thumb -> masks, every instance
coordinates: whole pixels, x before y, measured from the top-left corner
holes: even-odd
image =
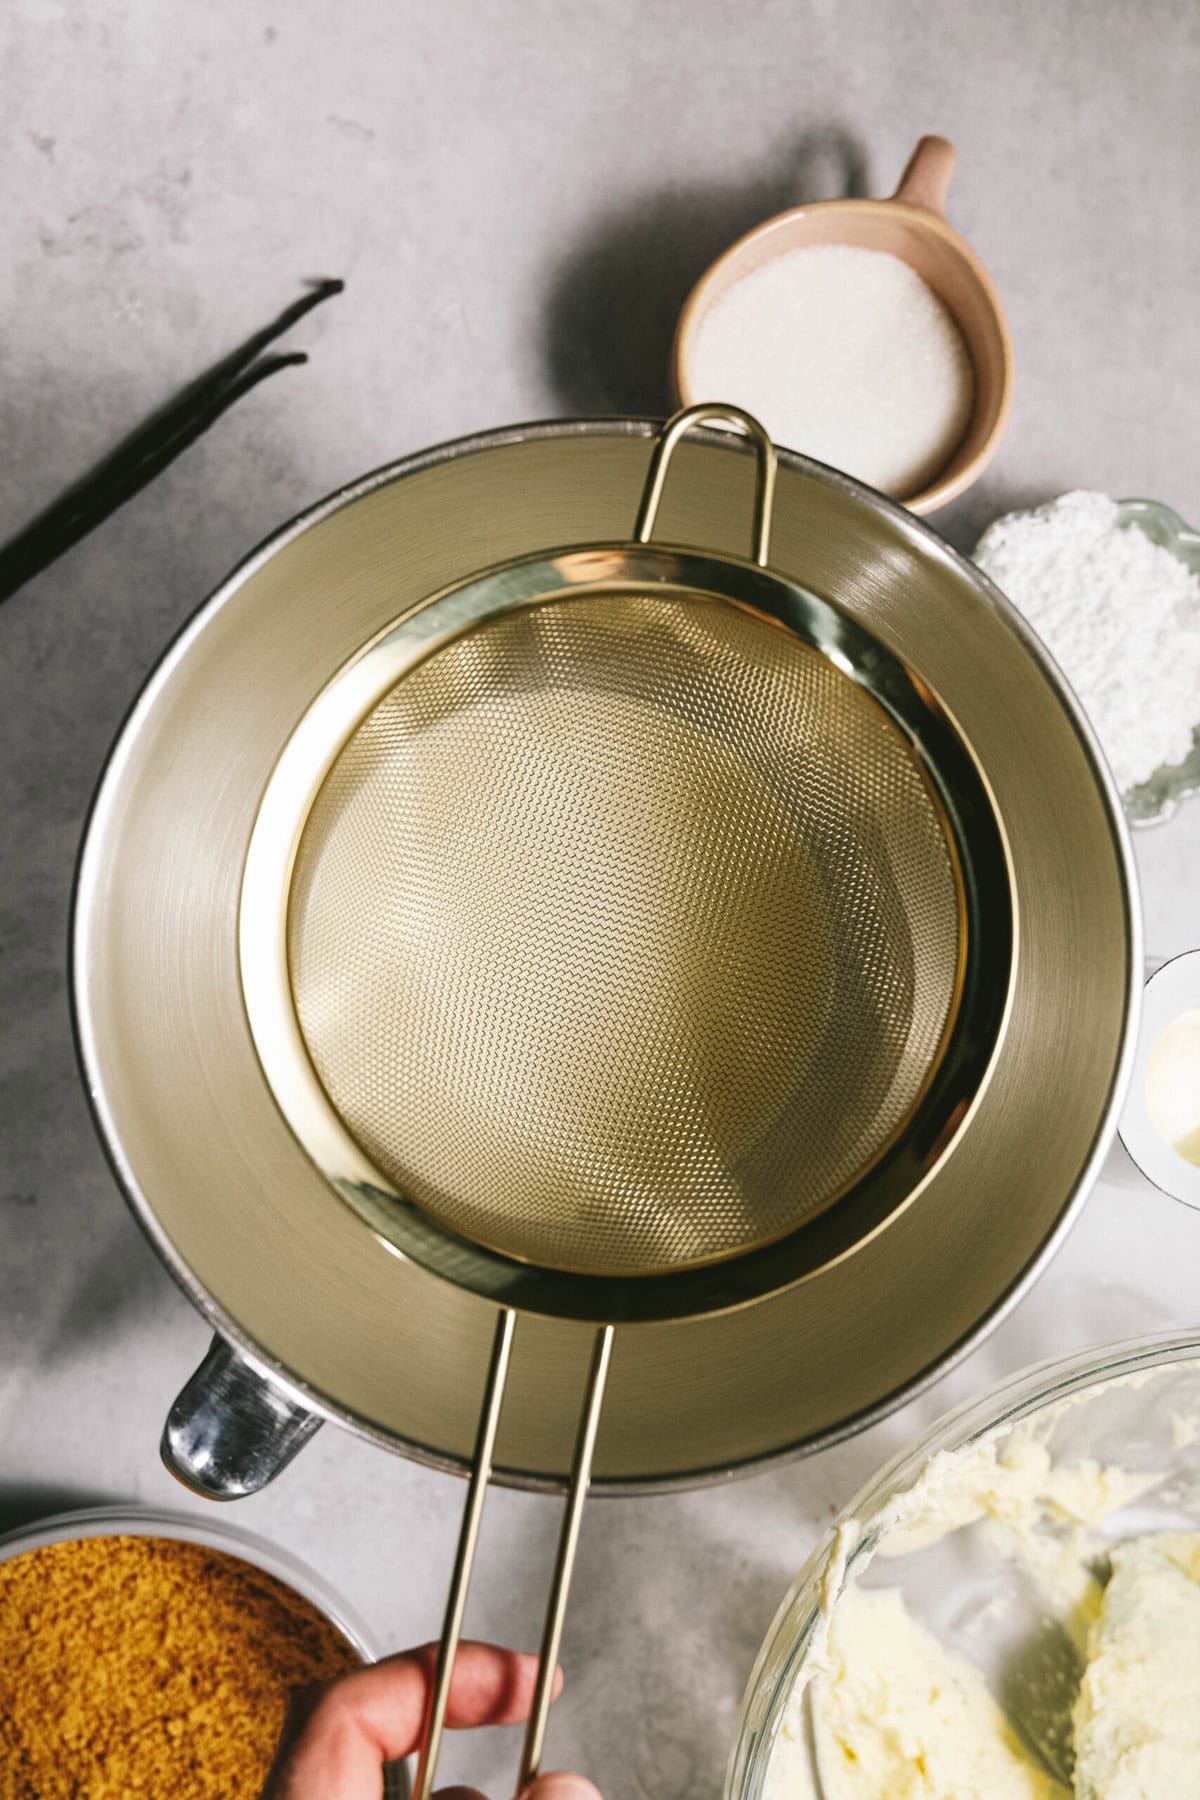
[[[603,1800],[598,1790],[587,1778],[567,1772],[553,1772],[540,1776],[522,1791],[519,1800]]]

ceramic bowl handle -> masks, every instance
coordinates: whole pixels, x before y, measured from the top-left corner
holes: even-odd
[[[248,1496],[271,1482],[316,1432],[322,1421],[249,1365],[220,1336],[215,1336],[208,1352],[171,1407],[159,1447],[165,1467],[188,1488],[208,1499],[230,1500]]]
[[[927,134],[920,139],[911,156],[892,199],[899,202],[921,208],[943,218],[946,198],[955,162],[955,148],[947,138]]]

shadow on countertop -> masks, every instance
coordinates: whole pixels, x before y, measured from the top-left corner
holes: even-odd
[[[565,412],[582,415],[613,413],[661,416],[671,410],[670,361],[675,324],[687,295],[708,266],[746,231],[777,213],[807,200],[864,196],[868,190],[867,154],[857,137],[838,126],[820,126],[807,132],[771,166],[745,179],[665,189],[626,202],[573,248],[561,269],[547,301],[545,338],[550,378]]]
[[[119,1495],[56,1485],[18,1484],[11,1487],[0,1486],[0,1537],[36,1525],[41,1521],[62,1513],[98,1507],[130,1503]]]

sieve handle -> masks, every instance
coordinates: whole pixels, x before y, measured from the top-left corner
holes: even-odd
[[[467,1592],[478,1541],[483,1504],[490,1477],[516,1318],[512,1309],[502,1309],[496,1326],[468,1490],[422,1738],[422,1744],[412,1800],[429,1800],[443,1732],[449,1691],[462,1626]]]
[[[484,1498],[490,1477],[517,1314],[507,1308],[502,1310],[496,1327],[467,1496],[427,1710],[412,1800],[430,1800],[472,1567],[477,1546]],[[523,1748],[518,1790],[522,1793],[539,1769],[585,1500],[590,1486],[593,1458],[615,1329],[607,1324],[597,1328],[569,1478],[568,1494],[545,1617],[536,1685]]]
[[[716,421],[736,426],[752,440],[757,460],[753,537],[754,562],[763,567],[768,561],[777,461],[774,445],[764,427],[750,414],[731,404],[699,403],[677,413],[664,425],[656,440],[634,530],[634,542],[649,543],[654,527],[672,457],[680,440],[696,426]]]
[[[577,1548],[584,1505],[590,1485],[592,1464],[614,1335],[612,1324],[597,1328],[571,1469],[568,1495],[546,1611],[535,1692],[524,1743],[518,1787],[518,1796],[539,1771]]]

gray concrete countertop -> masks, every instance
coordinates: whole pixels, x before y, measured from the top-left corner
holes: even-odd
[[[318,275],[344,275],[348,291],[297,331],[313,362],[263,386],[156,484],[0,611],[3,998],[0,1002],[0,1526],[96,1499],[191,1505],[157,1465],[163,1409],[204,1348],[207,1333],[135,1230],[94,1139],[74,1067],[64,980],[68,887],[84,810],[108,741],[163,643],[235,561],[283,518],[366,469],[456,434],[519,420],[586,411],[662,411],[669,330],[689,282],[724,243],[780,205],[844,188],[888,192],[921,131],[945,131],[960,150],[949,214],[991,266],[1015,330],[1019,396],[1009,440],[985,481],[935,523],[962,546],[997,512],[1079,485],[1152,496],[1199,516],[1200,14],[1187,0],[1143,4],[844,0],[439,0],[210,0],[210,4],[20,0],[5,12],[3,70],[5,237],[0,538],[12,533],[144,416]],[[889,1453],[947,1407],[1036,1357],[1197,1317],[1200,1222],[1168,1199],[1100,1188],[1040,1287],[977,1355],[920,1402],[835,1452],[716,1491],[597,1504],[588,1516],[550,1762],[584,1767],[613,1799],[717,1800],[741,1687],[781,1592],[834,1511]],[[239,1508],[238,1519],[312,1560],[397,1647],[436,1634],[462,1488],[329,1428],[273,1489]],[[474,1633],[533,1642],[557,1512],[550,1502],[502,1492],[491,1500],[469,1625]],[[1138,839],[1150,948],[1162,955],[1200,943],[1200,802]],[[453,1743],[444,1774],[505,1794],[517,1746],[488,1736]]]

